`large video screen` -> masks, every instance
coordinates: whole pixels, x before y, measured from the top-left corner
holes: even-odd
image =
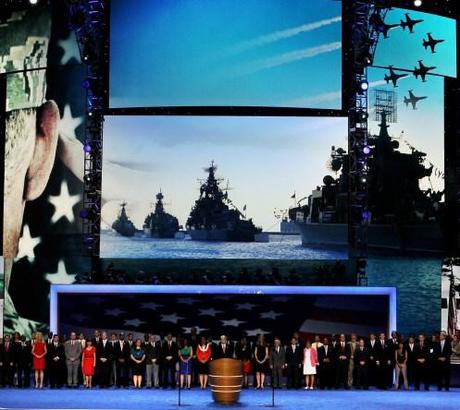
[[[341,55],[341,2],[330,0],[141,0],[135,1],[113,0],[111,4],[110,43],[110,107],[195,106],[254,106],[341,109]]]
[[[271,259],[276,260],[347,259],[347,244],[346,203],[348,196],[344,170],[347,166],[347,118],[286,117],[157,116],[107,116],[105,123],[103,156],[101,258],[212,259]]]
[[[293,334],[297,333],[302,341],[318,335],[328,336],[343,333],[367,337],[370,333],[387,332],[396,328],[396,293],[394,288],[384,287],[365,288],[349,287],[228,286],[190,286],[172,285],[123,286],[118,285],[66,286],[52,286],[50,301],[50,326],[52,331],[67,334],[73,331],[89,334],[94,329],[104,328],[109,332],[131,332],[141,337],[148,332],[163,337],[169,332],[176,336],[188,336],[193,330],[215,341],[224,333],[235,343],[244,335],[252,342],[261,333],[271,342],[275,336],[288,343]]]

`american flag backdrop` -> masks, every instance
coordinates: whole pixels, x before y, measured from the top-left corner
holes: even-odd
[[[86,75],[86,68],[81,62],[75,36],[70,29],[66,2],[42,2],[23,11],[13,13],[4,24],[0,25],[0,72],[7,72],[7,123],[11,113],[36,108],[46,101],[53,100],[57,105],[60,113],[58,146],[53,167],[45,188],[39,197],[26,203],[19,243],[18,252],[13,261],[10,256],[5,266],[5,277],[7,285],[5,293],[5,333],[20,332],[29,336],[36,330],[46,331],[48,326],[50,283],[74,283],[77,273],[87,272],[90,268],[89,260],[84,253],[81,221],[78,215],[82,207],[83,189],[82,179],[85,100],[85,91],[81,84]],[[63,146],[73,148],[65,152],[67,161],[63,160]],[[72,163],[81,163],[81,173],[78,167],[68,167]],[[27,135],[35,130],[17,130],[22,134]]]
[[[344,332],[348,334],[353,332],[365,337],[371,332],[387,331],[389,320],[389,297],[382,295],[287,295],[247,294],[115,294],[68,294],[58,295],[57,321],[59,333],[68,335],[72,331],[82,332],[90,337],[95,329],[119,332],[131,332],[139,336],[150,333],[162,336],[171,331],[175,335],[188,335],[193,327],[201,334],[216,339],[222,334],[227,334],[233,341],[244,335],[254,339],[258,334],[264,334],[269,341],[276,335],[287,343],[294,332],[300,332],[303,339],[317,334],[326,335]]]

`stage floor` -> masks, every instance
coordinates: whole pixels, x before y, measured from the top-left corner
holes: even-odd
[[[178,390],[102,390],[96,389],[88,391],[83,389],[73,390],[64,389],[60,390],[38,390],[0,389],[0,410],[6,409],[25,410],[55,410],[59,409],[92,410],[143,410],[158,409],[165,410],[178,407]],[[447,410],[458,410],[460,401],[460,389],[453,389],[449,392],[432,391],[428,392],[380,391],[308,391],[302,390],[294,391],[280,390],[275,392],[275,408],[280,409],[312,409],[317,410],[343,408],[350,410],[356,409],[377,410],[388,409],[397,410],[406,410],[410,409],[425,410],[440,409]],[[213,403],[210,391],[202,391],[195,389],[181,392],[181,399],[182,407],[201,409],[228,408]],[[270,407],[272,403],[272,396],[270,388],[263,391],[246,390],[242,392],[239,403],[235,407],[252,409]]]

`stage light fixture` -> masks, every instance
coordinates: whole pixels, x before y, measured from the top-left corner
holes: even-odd
[[[369,86],[368,82],[366,81],[362,81],[360,84],[361,91],[362,90],[364,91],[368,90]]]
[[[86,153],[90,153],[92,149],[90,144],[89,143],[85,143],[83,147],[84,152]]]
[[[362,183],[366,183],[367,181],[367,179],[364,175],[362,178],[361,176],[361,181]]]
[[[369,155],[371,153],[371,149],[370,147],[366,145],[366,146],[363,147],[363,152],[365,155]]]
[[[362,122],[366,121],[368,117],[368,113],[365,111],[357,111],[355,114],[355,118],[357,122]]]
[[[369,221],[370,217],[370,212],[368,210],[364,210],[362,213],[362,220],[366,222]]]
[[[421,1],[423,0],[414,0],[413,4],[414,4],[415,7],[421,7],[423,2]]]
[[[36,5],[38,2],[38,0],[29,0],[29,3],[32,5]]]

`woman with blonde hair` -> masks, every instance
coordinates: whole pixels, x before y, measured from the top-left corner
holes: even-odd
[[[41,332],[37,332],[35,336],[35,341],[32,346],[33,366],[35,378],[35,388],[43,388],[44,373],[45,367],[45,357],[47,353],[47,349],[46,344],[43,339],[43,335]]]

